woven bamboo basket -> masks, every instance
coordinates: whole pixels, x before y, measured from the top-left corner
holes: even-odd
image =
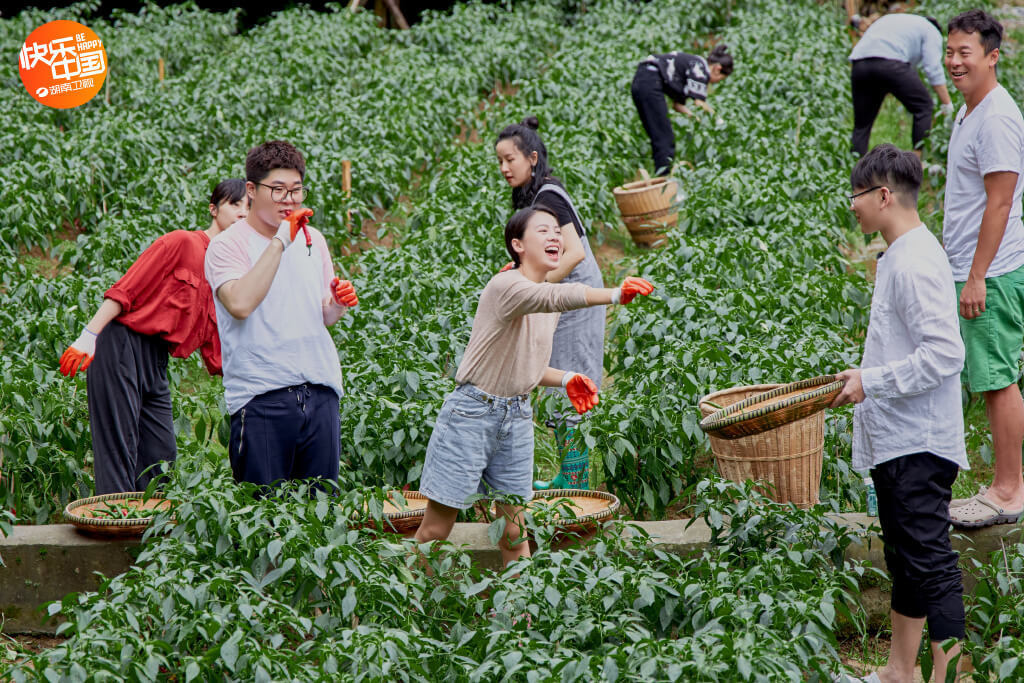
[[[593,531],[603,522],[613,517],[621,506],[617,497],[610,493],[602,491],[574,489],[554,489],[550,490],[534,491],[533,499],[527,505],[533,511],[546,506],[556,504],[563,499],[568,499],[570,508],[576,517],[564,517],[560,515],[553,518],[553,523],[560,533],[574,533],[585,534]],[[489,510],[492,516],[496,515],[496,508],[492,505]]]
[[[664,231],[678,223],[678,210],[674,203],[679,187],[675,180],[665,177],[650,178],[644,170],[643,179],[614,188],[613,193],[625,224],[636,244],[643,247],[662,246],[666,243]]]
[[[64,518],[81,532],[91,535],[112,538],[122,538],[141,537],[152,522],[152,518],[132,519],[111,519],[94,516],[94,511],[105,507],[105,503],[116,503],[148,510],[154,509],[167,510],[172,507],[171,501],[155,497],[143,501],[144,492],[124,492],[107,494],[80,499],[70,503],[65,507]]]
[[[384,531],[407,534],[416,531],[422,522],[427,504],[427,498],[418,491],[400,491],[389,491],[388,498],[383,504],[383,522],[381,526]],[[407,500],[405,505],[400,504],[395,496],[398,492]],[[377,527],[376,523],[371,522],[370,526]]]
[[[756,434],[727,439],[709,433],[712,451],[722,476],[738,483],[749,480],[765,482],[766,486],[757,489],[780,504],[792,502],[803,509],[818,504],[824,444],[824,411],[818,411],[808,416]],[[778,389],[786,385],[770,384],[737,387],[712,393],[700,400],[700,409],[705,418],[720,411],[707,402],[727,408],[753,396]]]

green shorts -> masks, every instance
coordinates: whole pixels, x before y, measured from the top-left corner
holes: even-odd
[[[1016,270],[997,277],[986,279],[985,312],[973,319],[959,318],[961,333],[966,349],[966,361],[963,375],[971,392],[982,392],[1002,389],[1016,382],[1020,376],[1021,351],[1024,346],[1024,265]],[[956,290],[958,299],[965,283],[957,281]]]

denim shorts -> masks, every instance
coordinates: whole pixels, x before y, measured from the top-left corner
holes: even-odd
[[[429,442],[420,485],[420,492],[429,499],[452,508],[466,509],[472,506],[466,499],[477,493],[487,494],[492,490],[529,499],[532,495],[534,444],[532,410],[528,395],[505,397],[492,396],[469,384],[459,386],[446,396]]]

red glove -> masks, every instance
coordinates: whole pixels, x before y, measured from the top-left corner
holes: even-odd
[[[629,303],[638,295],[648,295],[653,291],[654,287],[651,283],[642,278],[636,277],[626,277],[620,288],[620,296],[619,303],[624,305]]]
[[[504,272],[508,270],[513,268],[515,266],[514,262],[508,262],[504,267],[503,266],[499,272]]]
[[[355,307],[358,303],[358,299],[355,292],[354,287],[350,281],[346,280],[341,280],[335,276],[331,283],[331,290],[335,300],[338,304],[350,307]]]
[[[585,413],[597,405],[599,401],[598,390],[596,386],[592,380],[586,376],[581,374],[573,374],[566,384],[566,390],[568,397],[579,414]]]
[[[310,217],[314,214],[313,210],[309,208],[301,208],[292,211],[286,219],[290,225],[290,239],[293,240],[300,229],[305,231]]]
[[[60,372],[66,376],[74,377],[77,371],[86,371],[94,358],[95,352],[97,335],[88,329],[84,329],[79,337],[65,350],[60,359]]]

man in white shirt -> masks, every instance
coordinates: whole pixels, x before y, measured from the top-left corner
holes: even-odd
[[[251,203],[249,215],[214,238],[205,255],[205,275],[213,290],[222,351],[225,398],[231,419],[229,453],[234,479],[266,486],[282,480],[316,478],[337,480],[340,457],[340,426],[339,401],[342,391],[342,376],[337,350],[327,328],[358,302],[351,282],[336,279],[324,235],[305,223],[312,211],[301,207],[309,189],[304,186],[305,162],[298,150],[286,141],[269,141],[250,150],[246,159],[247,192]]]
[[[852,135],[852,148],[860,157],[866,153],[874,121],[885,98],[890,93],[904,105],[913,117],[912,143],[920,158],[920,145],[931,127],[933,106],[931,96],[918,77],[917,68],[921,68],[940,101],[942,112],[952,114],[952,106],[942,66],[942,35],[938,22],[933,18],[910,14],[888,14],[874,21],[854,48],[849,57],[851,64],[851,86],[854,111],[854,127]]]
[[[954,501],[951,516],[956,527],[971,528],[1018,521],[1024,511],[1024,484],[1021,455],[1024,438],[1024,402],[1017,384],[1024,331],[1024,224],[1021,219],[1024,188],[1024,118],[1013,98],[998,82],[996,71],[1003,28],[996,20],[981,10],[970,10],[950,20],[945,62],[955,87],[963,94],[965,102],[955,118],[948,151],[943,240],[958,289],[961,332],[967,349],[966,378],[970,391],[983,393],[991,430],[995,462],[993,484],[970,498]]]
[[[832,407],[854,402],[853,468],[870,471],[876,490],[886,564],[892,578],[891,606],[892,640],[887,665],[861,681],[911,681],[924,624],[927,619],[936,681],[945,681],[947,664],[959,652],[959,644],[946,653],[940,643],[950,638],[963,639],[965,631],[961,573],[949,537],[951,490],[959,470],[968,468],[964,443],[960,376],[965,354],[954,309],[956,297],[952,274],[941,245],[922,222],[916,208],[922,173],[921,163],[914,154],[887,144],[875,147],[857,163],[851,174],[851,206],[865,235],[879,231],[889,247],[879,261],[861,369],[849,369],[836,375],[846,382]]]

